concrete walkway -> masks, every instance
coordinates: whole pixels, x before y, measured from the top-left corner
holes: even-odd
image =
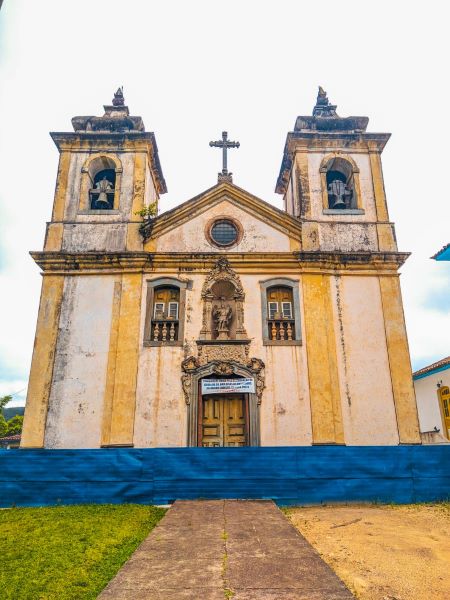
[[[338,600],[351,600],[353,596],[341,581],[283,515],[273,502],[267,501],[218,500],[214,501],[177,501],[164,518],[141,545],[100,595],[99,600]]]

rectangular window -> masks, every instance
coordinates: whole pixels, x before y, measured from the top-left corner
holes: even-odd
[[[165,319],[164,318],[164,314],[165,304],[156,302],[155,304],[154,311],[154,319],[159,320]]]
[[[292,319],[292,306],[291,302],[282,302],[282,314],[283,318],[288,319]]]
[[[276,313],[278,313],[278,302],[268,302],[268,306],[269,318],[271,320],[275,318]]]
[[[171,319],[178,320],[178,302],[169,302],[168,309],[168,318]]]

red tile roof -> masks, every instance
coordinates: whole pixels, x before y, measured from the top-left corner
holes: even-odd
[[[0,437],[0,443],[5,441],[8,442],[20,441],[21,439],[21,434],[17,434],[13,435],[4,437]]]
[[[447,357],[442,359],[423,368],[413,373],[413,377],[417,377],[417,376],[426,374],[427,373],[435,370],[450,364],[450,356]]]

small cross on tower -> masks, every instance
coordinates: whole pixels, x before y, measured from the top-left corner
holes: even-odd
[[[225,181],[232,183],[232,173],[229,173],[227,167],[227,152],[229,148],[240,148],[240,142],[229,141],[227,138],[227,133],[225,130],[222,134],[222,140],[216,141],[210,141],[210,147],[217,147],[222,148],[223,152],[223,165],[222,172],[218,174],[218,182]]]

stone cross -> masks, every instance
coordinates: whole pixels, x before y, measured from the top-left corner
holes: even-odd
[[[233,148],[239,148],[241,143],[228,140],[226,130],[222,134],[222,140],[216,141],[210,141],[210,147],[215,147],[222,148],[223,154],[223,165],[222,172],[218,174],[219,181],[225,180],[232,182],[232,177],[231,179],[232,174],[228,173],[227,164],[227,153],[228,149]]]

